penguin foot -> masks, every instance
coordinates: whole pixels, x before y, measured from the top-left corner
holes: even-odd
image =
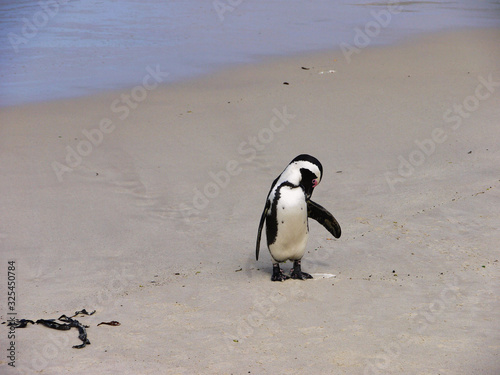
[[[292,269],[291,268],[291,273],[290,277],[293,279],[298,279],[303,280],[310,279],[314,278],[309,274],[301,271],[301,265],[300,260],[298,261],[294,261],[294,265]]]
[[[278,264],[273,264],[273,273],[271,279],[273,281],[283,281],[289,278],[289,276],[285,275],[281,269],[280,268]]]

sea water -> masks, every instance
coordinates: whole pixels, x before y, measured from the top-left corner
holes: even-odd
[[[133,87],[143,81],[148,67],[162,72],[165,83],[212,72],[231,64],[253,62],[268,56],[284,55],[330,49],[343,49],[347,55],[356,48],[393,43],[418,33],[472,27],[500,27],[500,2],[496,0],[420,1],[378,1],[361,0],[343,1],[321,0],[55,0],[0,0],[0,106],[6,106],[93,94],[105,90]]]

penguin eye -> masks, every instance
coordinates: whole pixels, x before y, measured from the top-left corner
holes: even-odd
[[[313,188],[315,188],[319,183],[318,179],[314,179],[313,178],[312,183]]]

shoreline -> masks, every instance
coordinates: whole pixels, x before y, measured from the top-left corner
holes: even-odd
[[[0,227],[1,265],[15,260],[19,319],[49,319],[84,308],[97,314],[82,318],[91,344],[75,353],[76,337],[34,325],[16,331],[16,371],[0,358],[0,370],[7,374],[40,372],[100,374],[104,372],[188,374],[293,373],[375,374],[386,371],[390,373],[495,374],[498,370],[498,338],[494,315],[499,310],[498,225],[497,207],[500,200],[498,125],[500,103],[499,28],[433,34],[396,45],[365,48],[348,63],[340,51],[271,59],[174,84],[154,85],[164,77],[160,70],[145,71],[140,86],[85,97],[3,108],[0,129],[0,203],[4,217]],[[323,165],[324,175],[312,199],[331,211],[342,227],[342,237],[336,241],[318,224],[310,220],[310,238],[302,264],[303,270],[319,277],[308,281],[270,282],[272,265],[262,238],[260,260],[255,262],[255,241],[259,220],[271,182],[296,154],[313,154]],[[100,321],[120,321],[120,327],[96,326]],[[0,306],[0,320],[8,320],[6,306]],[[0,268],[0,279],[7,280],[7,266]],[[0,342],[9,348],[5,329]]]
[[[160,67],[159,69],[168,73],[160,83],[165,87],[172,85],[181,85],[185,82],[202,80],[212,75],[217,75],[224,74],[228,71],[243,69],[248,66],[259,66],[268,64],[277,61],[289,59],[298,59],[305,57],[319,56],[325,54],[338,54],[342,52],[344,58],[348,63],[360,53],[367,49],[389,48],[416,42],[416,41],[441,35],[451,35],[455,33],[466,33],[469,31],[478,31],[497,30],[498,28],[490,27],[484,28],[479,26],[475,27],[451,27],[437,31],[421,31],[415,34],[406,35],[387,43],[380,42],[385,26],[381,24],[382,20],[375,19],[378,23],[379,27],[370,36],[370,30],[362,30],[358,27],[353,30],[353,34],[351,40],[340,42],[335,48],[319,48],[315,50],[285,53],[277,55],[267,55],[255,54],[246,57],[248,61],[242,62],[231,62],[219,64],[208,71],[185,75],[175,78],[173,81],[163,82],[168,80],[172,73],[171,71],[160,66],[162,64],[146,64],[142,70],[137,72],[138,77],[143,77],[144,73],[156,65]],[[137,86],[140,83],[133,85],[122,84],[114,85],[119,87],[102,89],[90,89],[91,93],[83,94],[74,94],[64,97],[34,100],[23,103],[0,105],[0,110],[8,108],[19,107],[32,104],[34,105],[59,101],[83,99],[87,97],[106,95],[115,92],[125,92]]]

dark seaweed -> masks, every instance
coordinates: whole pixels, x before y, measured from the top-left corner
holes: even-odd
[[[19,320],[8,322],[7,326],[15,328],[24,328],[26,327],[28,323],[35,324],[35,322],[31,320],[26,319],[23,319]]]
[[[95,314],[96,310],[95,310],[90,313],[86,311],[88,310],[84,309],[80,310],[82,311],[76,311],[74,315],[72,316],[71,317],[71,318],[75,317],[80,314],[87,315],[91,315]]]
[[[118,326],[121,325],[118,321],[111,321],[109,322],[102,322],[98,324],[97,325],[97,326],[104,325]]]
[[[79,349],[83,348],[87,345],[91,344],[87,337],[86,328],[90,327],[82,324],[77,320],[73,318],[79,315],[92,315],[96,312],[95,310],[89,313],[86,309],[82,309],[82,310],[74,312],[76,313],[70,317],[65,315],[61,315],[58,319],[40,319],[36,321],[36,323],[44,326],[48,328],[59,330],[69,330],[72,328],[77,328],[79,332],[78,338],[83,342],[79,345],[74,345],[73,348]],[[34,321],[26,319],[21,319],[9,322],[8,321],[8,326],[15,328],[25,328],[28,323],[36,324]],[[114,325],[120,325],[118,322],[113,321],[112,323],[117,323],[119,324],[111,324]]]
[[[83,325],[77,320],[72,318],[83,311],[85,311],[85,315],[91,315],[84,310],[75,313],[72,317],[68,317],[64,314],[57,319],[67,324],[62,324],[57,322],[53,319],[45,320],[43,319],[37,320],[36,324],[41,324],[49,328],[60,330],[69,330],[74,327],[78,328],[79,334],[78,338],[83,342],[79,345],[74,345],[73,348],[79,349],[83,348],[87,345],[91,344],[87,337],[86,329],[88,326]]]

